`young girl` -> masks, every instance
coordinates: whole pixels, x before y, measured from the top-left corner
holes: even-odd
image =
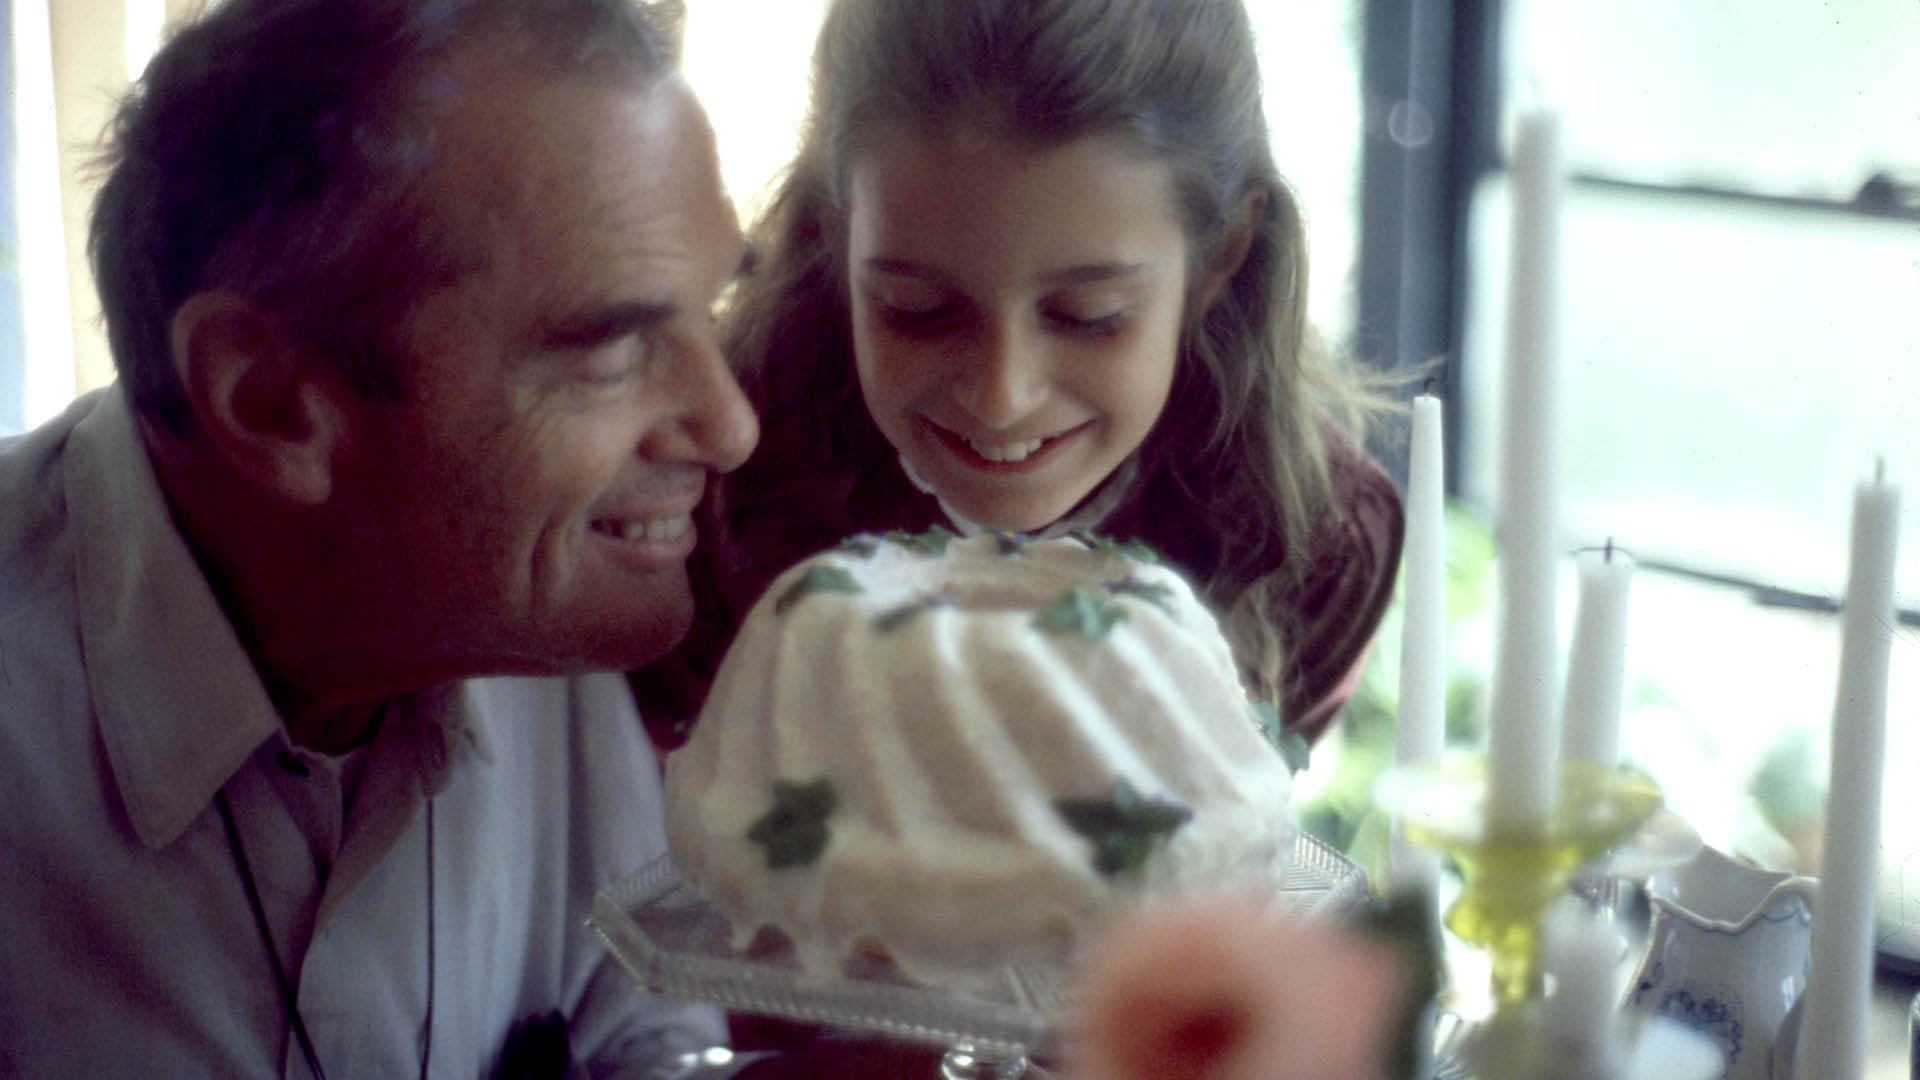
[[[1277,706],[1288,728],[1315,738],[1341,706],[1390,595],[1403,531],[1399,497],[1354,434],[1369,401],[1308,338],[1302,215],[1271,158],[1252,35],[1242,0],[835,0],[818,41],[804,144],[751,238],[757,259],[726,312],[727,344],[763,420],[758,452],[720,488],[703,528],[702,620],[677,657],[633,680],[662,744],[693,714],[739,618],[777,571],[857,530],[989,529],[1053,535],[1083,528],[1148,545],[1191,576],[1222,620],[1253,692]]]

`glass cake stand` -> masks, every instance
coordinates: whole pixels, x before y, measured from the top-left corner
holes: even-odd
[[[807,972],[787,955],[735,949],[731,925],[698,894],[666,856],[598,894],[589,921],[645,992],[736,1010],[947,1050],[943,1076],[1013,1077],[1021,1075],[1031,1057],[1055,1055],[1060,1049],[1068,1005],[1065,972],[1035,967],[1007,967],[996,990],[957,990],[915,984],[893,973],[827,975]],[[1282,909],[1308,919],[1357,911],[1372,899],[1364,871],[1324,843],[1302,833],[1275,888]]]

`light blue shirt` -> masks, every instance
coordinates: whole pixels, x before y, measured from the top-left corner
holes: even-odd
[[[0,893],[0,1074],[34,1076],[307,1076],[213,796],[224,788],[321,1065],[331,1078],[414,1076],[428,1052],[434,1077],[490,1076],[512,1024],[556,1008],[569,1016],[574,1054],[591,1075],[643,1075],[686,1050],[725,1041],[717,1010],[646,998],[583,921],[596,891],[665,852],[657,768],[624,682],[617,674],[476,680],[390,702],[373,743],[343,760],[292,747],[258,676],[172,520],[120,389],[90,394],[43,428],[0,444],[0,851],[10,881]]]

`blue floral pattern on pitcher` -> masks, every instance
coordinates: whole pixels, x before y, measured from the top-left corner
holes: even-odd
[[[1686,864],[1652,874],[1646,887],[1654,909],[1647,947],[1622,1006],[1631,1013],[1672,1018],[1716,1042],[1725,1055],[1724,1080],[1774,1080],[1774,1045],[1784,1019],[1806,985],[1809,965],[1814,879],[1762,870],[1737,862],[1707,847]]]
[[[1687,980],[1678,985],[1661,988],[1665,965],[1657,962],[1641,976],[1627,1002],[1627,1007],[1651,1015],[1664,1016],[1679,1022],[1711,1039],[1720,1050],[1730,1072],[1741,1056],[1744,1038],[1743,1004],[1738,993],[1723,985],[1713,985]],[[1657,989],[1658,1000],[1648,1000]]]

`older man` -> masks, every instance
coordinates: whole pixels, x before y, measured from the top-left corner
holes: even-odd
[[[742,257],[704,114],[674,69],[671,26],[621,0],[232,0],[170,40],[118,114],[90,243],[120,380],[0,450],[0,845],[11,882],[0,896],[0,1072],[9,1075],[491,1075],[514,1031],[567,1028],[573,1059],[594,1071],[671,1075],[687,1053],[725,1038],[716,1011],[645,998],[581,923],[595,889],[663,851],[654,763],[620,675],[675,643],[689,620],[689,517],[710,474],[738,464],[756,439],[755,421],[716,348],[708,308]]]

